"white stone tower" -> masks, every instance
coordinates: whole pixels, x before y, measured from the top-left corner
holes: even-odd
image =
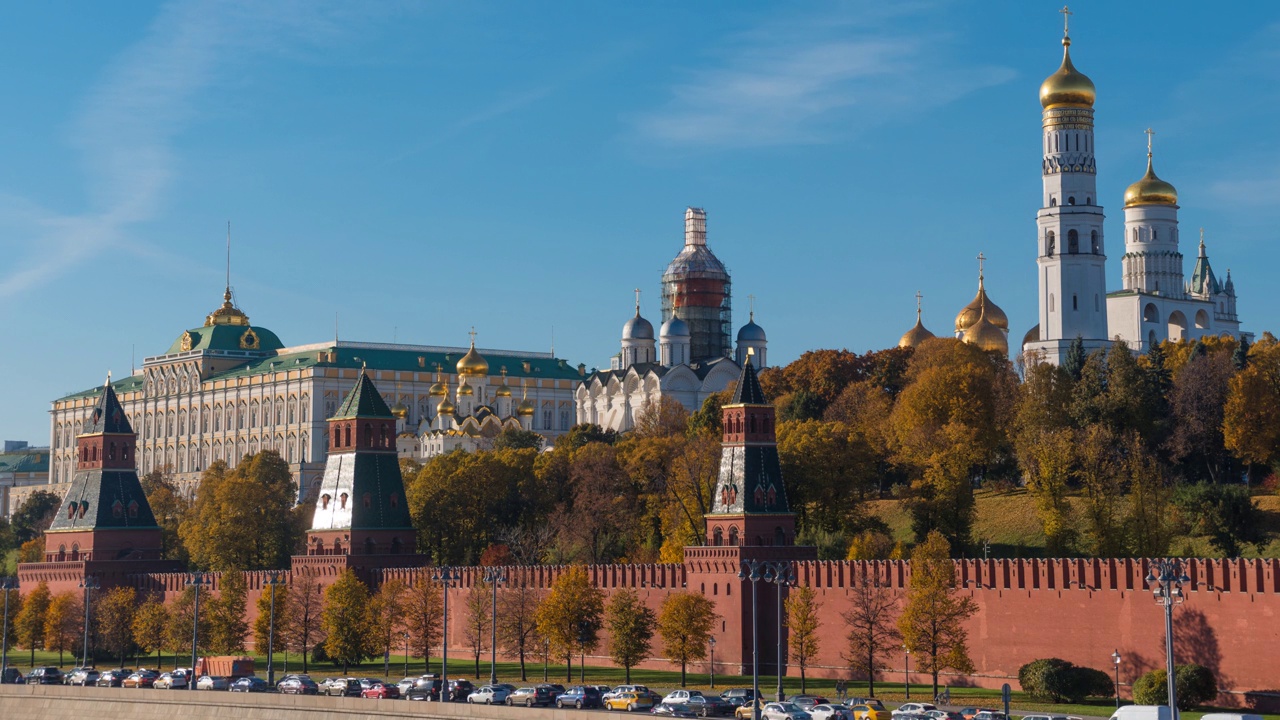
[[[1023,347],[1048,362],[1059,363],[1076,337],[1082,338],[1087,351],[1108,346],[1103,208],[1097,203],[1093,105],[1097,94],[1091,80],[1074,68],[1069,53],[1070,40],[1064,23],[1062,66],[1041,85],[1040,98],[1043,109],[1043,206],[1038,213],[1039,324],[1027,336]]]
[[[1153,168],[1151,137],[1154,133],[1148,128],[1148,163],[1146,173],[1143,178],[1129,186],[1125,194],[1125,254],[1122,260],[1122,285],[1124,290],[1176,298],[1184,297],[1183,256],[1179,251],[1177,190],[1171,184],[1156,177]]]

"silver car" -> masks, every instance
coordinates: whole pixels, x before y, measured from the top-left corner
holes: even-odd
[[[776,702],[766,704],[760,716],[766,720],[812,720],[812,715],[794,703],[788,702]]]
[[[230,678],[222,676],[210,676],[206,675],[201,677],[197,680],[196,687],[197,690],[216,690],[229,691],[231,682]]]
[[[486,685],[478,688],[467,696],[467,702],[474,704],[500,704],[504,702],[510,694],[505,687],[492,685]]]

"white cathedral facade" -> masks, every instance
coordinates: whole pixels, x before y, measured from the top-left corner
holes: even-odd
[[[1038,324],[1025,335],[1022,348],[1027,357],[1059,364],[1076,338],[1081,338],[1087,351],[1108,347],[1114,341],[1124,341],[1134,352],[1144,352],[1159,341],[1193,340],[1208,336],[1250,337],[1240,331],[1234,286],[1229,273],[1223,282],[1213,273],[1201,235],[1198,256],[1190,281],[1184,281],[1183,257],[1179,249],[1177,189],[1154,174],[1149,138],[1146,175],[1126,189],[1124,197],[1125,221],[1122,290],[1106,292],[1105,269],[1104,213],[1097,196],[1093,106],[1097,94],[1092,80],[1074,68],[1069,52],[1070,38],[1064,35],[1062,65],[1041,85],[1043,206],[1038,212]]]

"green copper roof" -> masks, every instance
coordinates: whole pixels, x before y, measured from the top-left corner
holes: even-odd
[[[389,408],[363,369],[362,369],[354,387],[348,394],[332,419],[363,418],[394,418]]]
[[[762,405],[767,404],[755,370],[749,356],[743,366],[742,371],[730,404],[747,404]]]
[[[208,350],[259,351],[272,352],[282,349],[284,345],[272,331],[258,326],[228,325],[212,325],[188,330],[177,338],[171,345],[165,354],[174,354],[187,351]],[[183,350],[184,338],[190,335],[191,345]],[[257,347],[252,347],[252,337],[257,337]],[[249,338],[248,347],[241,341]],[[251,332],[250,337],[246,338],[246,332]]]
[[[28,473],[49,472],[49,451],[47,447],[38,449],[25,449],[16,452],[0,454],[0,473]]]
[[[112,387],[104,384],[105,391],[100,395],[93,411],[86,420],[79,433],[86,435],[97,434],[118,434],[133,435],[134,433]]]

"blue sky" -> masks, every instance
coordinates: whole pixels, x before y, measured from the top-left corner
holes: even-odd
[[[684,207],[706,207],[710,246],[733,272],[736,326],[746,321],[746,296],[753,293],[775,364],[820,346],[867,350],[891,346],[913,322],[915,290],[924,292],[926,326],[941,334],[976,290],[976,254],[987,254],[988,292],[1008,312],[1015,341],[1035,322],[1034,222],[1040,194],[1038,85],[1060,62],[1061,17],[1055,2],[334,2],[8,3],[0,30],[0,90],[6,110],[0,129],[1,372],[7,385],[0,437],[47,443],[49,400],[128,371],[131,354],[156,355],[221,302],[225,222],[233,222],[232,281],[240,307],[291,346],[332,337],[336,312],[346,339],[463,345],[473,324],[481,346],[546,350],[576,363],[605,365],[640,286],[646,316],[657,317],[659,273],[681,246]],[[1107,211],[1108,287],[1118,287],[1122,190],[1143,173],[1144,128],[1155,127],[1157,171],[1179,188],[1184,238],[1203,225],[1216,270],[1232,268],[1246,330],[1280,328],[1271,282],[1279,260],[1280,150],[1273,139],[1280,102],[1280,4],[1082,2],[1072,7],[1073,59],[1097,84],[1099,199]]]

